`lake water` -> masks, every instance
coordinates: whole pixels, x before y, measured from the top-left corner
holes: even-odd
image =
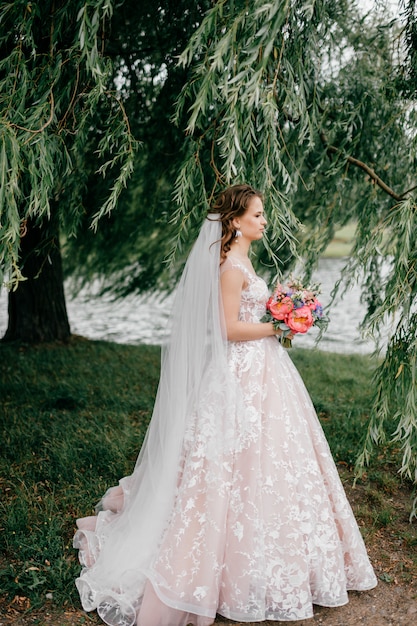
[[[155,294],[146,297],[135,295],[129,296],[119,301],[114,301],[108,296],[96,297],[92,288],[84,291],[74,298],[67,294],[67,307],[72,333],[95,339],[131,344],[162,344],[167,337],[167,325],[170,309],[170,297]],[[327,330],[319,345],[320,349],[334,352],[367,354],[374,350],[376,344],[371,340],[365,340],[361,336],[358,328],[366,309],[360,301],[360,286],[355,286],[346,293],[341,301],[335,302],[330,312],[330,322]],[[330,294],[335,283],[339,279],[344,259],[321,259],[318,268],[313,277],[313,281],[321,283],[322,291],[320,298],[324,306],[330,301]],[[7,325],[7,293],[3,288],[0,292],[0,336],[4,335]],[[316,329],[312,329],[305,335],[298,335],[292,344],[304,348],[314,346],[317,335]],[[384,328],[383,336],[387,337],[390,328]]]

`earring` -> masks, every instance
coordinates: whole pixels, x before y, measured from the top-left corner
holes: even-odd
[[[235,232],[235,239],[238,240],[241,236],[242,238],[242,233],[240,229],[237,229]]]

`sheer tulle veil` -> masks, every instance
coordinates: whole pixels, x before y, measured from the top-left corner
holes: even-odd
[[[185,434],[198,411],[201,390],[208,372],[227,385],[226,340],[224,330],[219,282],[220,244],[222,229],[219,215],[210,213],[205,220],[187,261],[176,292],[171,318],[171,336],[162,353],[160,380],[151,421],[133,473],[120,481],[123,492],[123,508],[116,514],[105,509],[99,513],[94,533],[84,529],[77,530],[74,543],[86,565],[76,582],[85,610],[97,609],[102,618],[108,623],[133,624],[143,590],[150,571],[174,503]],[[223,435],[220,428],[212,442],[215,449]],[[87,544],[89,553],[84,549]]]

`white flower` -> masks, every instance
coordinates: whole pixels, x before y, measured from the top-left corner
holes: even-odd
[[[207,586],[199,586],[201,587],[197,587],[194,592],[193,595],[197,600],[201,600],[205,597],[206,597],[209,587]]]
[[[244,531],[243,525],[239,522],[237,522],[234,526],[233,531],[238,540],[241,541],[243,537],[243,529]]]
[[[189,498],[187,502],[185,507],[184,512],[186,512],[194,508],[195,504],[194,498]]]

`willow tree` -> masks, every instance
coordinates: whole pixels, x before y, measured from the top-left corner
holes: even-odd
[[[269,254],[261,254],[264,263],[287,269],[299,257],[306,258],[309,272],[338,226],[354,219],[357,225],[354,250],[342,276],[344,284],[361,279],[368,308],[363,330],[377,334],[382,319],[390,318],[394,325],[385,356],[375,376],[375,405],[360,464],[367,462],[373,446],[389,433],[403,447],[402,471],[415,480],[417,459],[416,318],[416,243],[415,162],[416,26],[414,0],[405,0],[405,28],[382,11],[365,17],[359,13],[354,0],[313,0],[188,2],[171,0],[148,3],[121,1],[113,15],[113,0],[63,0],[30,2],[18,0],[0,7],[0,96],[2,104],[0,123],[1,228],[0,266],[17,290],[10,295],[9,337],[25,337],[24,325],[40,321],[39,338],[68,336],[60,273],[59,230],[68,249],[70,270],[123,270],[114,289],[147,289],[158,282],[171,235],[176,234],[171,259],[181,259],[216,190],[232,182],[247,181],[264,190],[270,225]],[[136,158],[140,167],[133,190],[122,198],[121,210],[106,221],[97,238],[89,237],[89,226],[113,208]],[[148,145],[134,157],[134,146],[125,111],[134,127],[151,129],[142,135]],[[174,197],[179,208],[172,214],[169,186],[179,158],[180,162]],[[155,219],[136,237],[137,221],[144,222],[149,205]],[[108,177],[98,188],[91,177],[98,169]],[[176,98],[176,129],[167,125]],[[118,73],[121,87],[116,94],[112,86]],[[178,49],[189,39],[175,69]]]
[[[208,201],[220,187],[233,182],[249,181],[264,191],[269,218],[270,255],[307,259],[307,275],[339,225],[353,219],[357,225],[353,252],[342,274],[339,290],[355,281],[361,281],[368,310],[362,330],[377,337],[383,321],[390,320],[394,328],[376,374],[373,411],[358,467],[367,464],[374,446],[389,437],[403,448],[401,472],[417,481],[417,219],[415,163],[415,140],[416,112],[414,103],[402,84],[407,68],[403,66],[405,33],[411,50],[415,41],[414,3],[410,1],[407,31],[399,21],[377,12],[367,15],[359,13],[354,2],[321,0],[269,2],[258,0],[251,1],[216,2],[194,34],[179,61],[192,71],[178,101],[177,120],[187,113],[187,135],[184,158],[175,191],[178,207],[175,219],[180,225],[177,244],[181,246],[206,210]]]
[[[117,277],[113,285],[115,292],[123,292],[126,284],[137,290],[152,288],[158,280],[158,254],[175,226],[161,228],[168,221],[176,160],[181,147],[182,131],[171,123],[174,102],[182,87],[186,71],[178,66],[177,58],[210,4],[210,0],[158,0],[154,2],[85,0],[38,1],[29,3],[18,0],[12,3],[2,3],[0,10],[0,79],[1,99],[0,128],[3,150],[0,154],[7,194],[0,197],[1,230],[0,247],[0,271],[15,289],[9,296],[9,327],[5,338],[38,341],[65,338],[69,332],[61,275],[61,251],[65,276],[76,275],[80,282],[102,275]],[[126,191],[122,189],[134,163],[134,176]],[[142,144],[134,154],[133,134]]]
[[[121,100],[112,85],[113,71],[111,62],[104,54],[104,44],[115,4],[114,0],[45,0],[34,2],[16,0],[0,6],[0,98],[1,102],[0,123],[0,271],[11,289],[9,297],[9,323],[5,338],[35,341],[66,339],[70,334],[63,288],[60,237],[70,237],[75,234],[85,211],[84,202],[87,179],[93,170],[107,176],[107,186],[101,204],[89,225],[95,226],[100,218],[111,211],[132,170],[135,144]]]

